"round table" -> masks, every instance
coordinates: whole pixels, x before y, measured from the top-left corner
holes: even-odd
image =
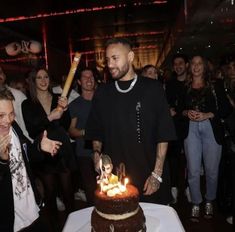
[[[171,207],[163,205],[148,203],[140,203],[145,215],[146,219],[147,232],[183,232],[185,231],[179,218],[175,210]],[[62,232],[87,232],[91,231],[90,221],[91,213],[94,207],[91,207],[73,212],[69,215]]]

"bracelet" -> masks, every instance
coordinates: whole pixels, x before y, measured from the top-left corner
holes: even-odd
[[[1,158],[0,163],[0,164],[7,165],[9,160],[2,160]]]
[[[163,182],[162,178],[157,174],[154,172],[151,173],[153,177],[159,181],[161,184]]]

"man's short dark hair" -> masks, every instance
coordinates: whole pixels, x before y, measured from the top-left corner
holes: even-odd
[[[221,65],[222,66],[223,65],[227,65],[231,63],[231,62],[235,62],[235,54],[228,54],[224,56],[221,58],[220,66]]]
[[[187,55],[183,54],[175,54],[174,56],[173,54],[172,61],[172,66],[174,63],[175,59],[179,58],[183,59],[185,63],[189,63],[189,59]]]
[[[117,44],[119,43],[127,47],[131,50],[132,50],[133,46],[132,42],[128,39],[126,38],[118,37],[114,37],[116,38],[109,39],[106,43],[105,45],[106,49],[109,45],[113,44]]]
[[[89,67],[83,67],[79,69],[78,69],[75,75],[75,79],[78,80],[82,79],[81,78],[82,72],[87,71],[91,71],[93,74],[95,79],[94,69]]]
[[[12,101],[16,99],[14,97],[13,95],[9,89],[7,87],[3,86],[1,87],[0,88],[0,100],[8,100]]]

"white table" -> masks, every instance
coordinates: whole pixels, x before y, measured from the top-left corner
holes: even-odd
[[[173,208],[168,206],[148,203],[140,203],[145,215],[146,219],[147,232],[183,232],[185,231],[179,218],[176,212]],[[90,221],[91,213],[94,207],[91,207],[80,210],[74,212],[69,215],[64,227],[63,232],[90,232]]]

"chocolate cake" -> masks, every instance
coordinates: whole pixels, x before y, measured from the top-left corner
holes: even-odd
[[[91,222],[92,232],[145,232],[146,230],[145,221],[145,217],[142,209],[139,204],[139,193],[136,187],[132,185],[126,185],[126,191],[111,197],[105,193],[98,190],[95,191],[95,206],[91,218]]]

